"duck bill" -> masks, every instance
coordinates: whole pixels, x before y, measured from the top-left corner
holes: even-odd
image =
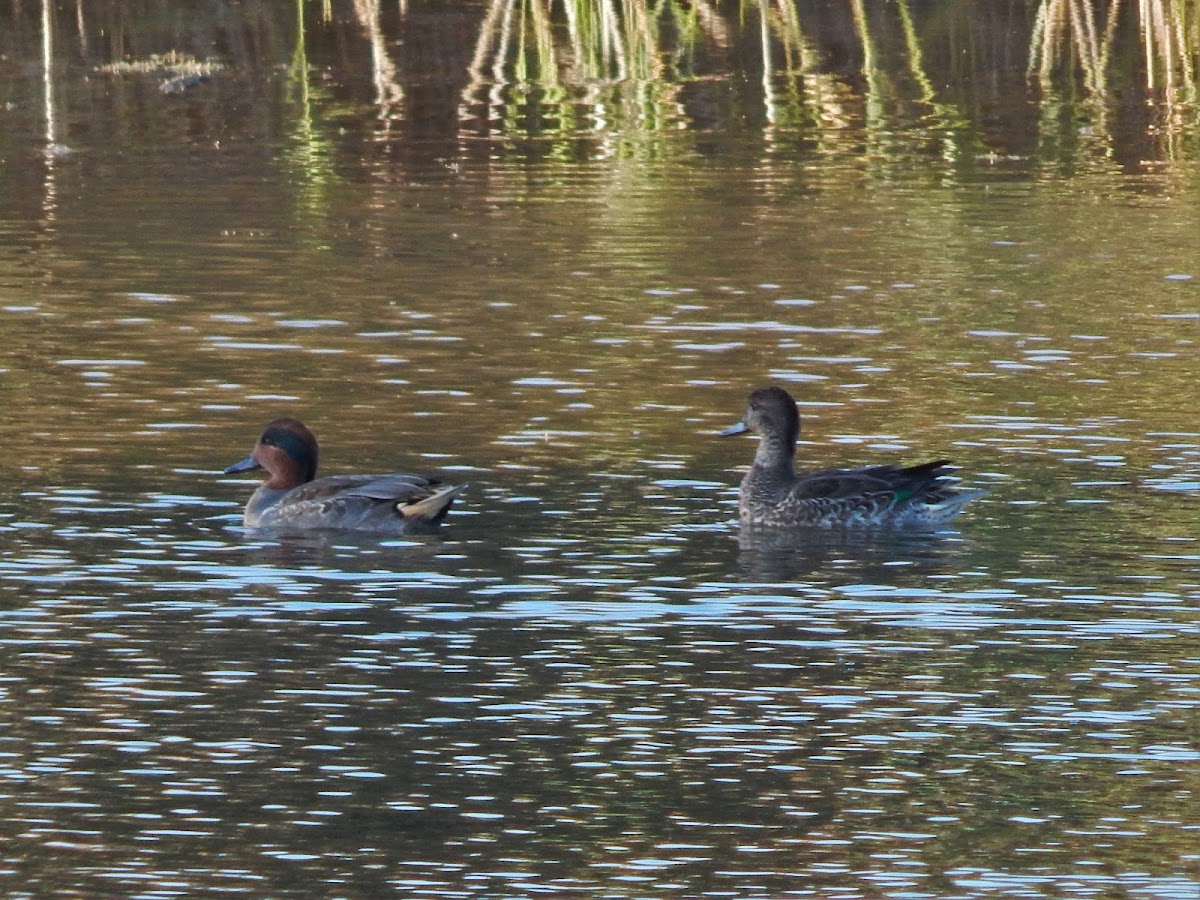
[[[750,429],[744,421],[735,424],[719,432],[719,436],[732,436],[746,433],[750,431]]]
[[[261,466],[252,454],[251,455],[223,470],[223,474],[230,474],[248,471],[261,468]]]

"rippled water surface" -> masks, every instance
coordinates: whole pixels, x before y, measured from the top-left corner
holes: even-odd
[[[500,63],[481,65],[495,5],[315,6],[293,30],[291,5],[249,3],[180,30],[165,1],[136,23],[112,11],[52,10],[49,62],[40,10],[13,7],[0,61],[0,475],[0,883],[6,896],[651,897],[1200,897],[1200,429],[1195,418],[1200,310],[1200,175],[1195,106],[1171,107],[1179,132],[1086,121],[1060,133],[1050,99],[994,92],[942,70],[940,19],[916,18],[939,101],[903,95],[919,60],[886,69],[904,24],[796,4],[826,67],[763,78],[754,16],[704,20],[690,71],[644,80],[639,95],[503,80]],[[967,485],[987,489],[949,532],[931,535],[753,532],[735,525],[736,486],[754,444],[715,435],[740,417],[748,390],[772,382],[800,400],[804,467],[952,457]],[[436,538],[261,534],[240,526],[252,480],[218,474],[247,453],[263,422],[297,414],[322,438],[322,472],[433,471],[471,485]],[[175,49],[221,64],[189,87],[109,65]],[[1027,92],[1025,49],[989,73]],[[874,28],[883,61],[848,49]]]

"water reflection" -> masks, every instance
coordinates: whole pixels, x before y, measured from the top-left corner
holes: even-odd
[[[535,883],[597,887],[615,873],[641,872],[686,879],[752,852],[767,862],[733,877],[782,888],[791,879],[783,862],[793,841],[883,843],[915,853],[940,822],[959,821],[921,788],[939,767],[968,783],[1008,760],[1050,768],[1083,764],[1075,757],[1054,762],[1056,744],[1042,739],[1024,748],[1022,725],[1005,706],[922,675],[904,685],[904,658],[945,652],[936,641],[895,643],[823,630],[797,634],[780,621],[726,634],[695,633],[674,650],[661,632],[624,626],[590,636],[570,628],[497,634],[480,625],[362,632],[365,625],[324,610],[321,651],[296,626],[311,611],[294,607],[277,637],[268,620],[258,619],[253,649],[228,618],[202,625],[200,635],[221,662],[185,651],[170,665],[147,648],[125,661],[125,677],[90,676],[70,703],[96,710],[90,727],[60,706],[33,705],[32,723],[75,726],[85,752],[61,755],[51,769],[66,788],[89,769],[107,772],[113,786],[136,798],[156,783],[172,805],[169,813],[148,804],[117,818],[142,842],[217,850],[220,831],[262,821],[306,833],[302,846],[268,843],[255,870],[286,878],[268,864],[277,855],[326,880],[351,858],[387,860],[386,853],[352,850],[343,830],[399,827],[415,859],[446,842],[469,839],[490,857],[511,856]],[[60,806],[35,832],[65,845],[101,808]],[[520,848],[557,835],[593,844],[591,832],[609,845],[579,858],[531,857]],[[247,766],[276,772],[276,787],[264,795],[236,774]],[[974,732],[983,745],[946,761],[938,749]],[[1168,744],[1143,755],[1119,754],[1122,768],[1183,751]],[[1069,730],[1073,705],[1059,701],[1041,712]],[[161,728],[154,720],[182,707],[195,725]],[[1135,710],[1106,717],[1110,731],[1152,715]],[[465,890],[463,868],[444,872],[443,890]],[[106,672],[104,656],[80,651],[76,662]],[[1020,815],[1031,836],[1053,820]],[[33,759],[21,773],[35,779],[49,772]],[[648,837],[663,828],[682,836],[665,842]],[[912,803],[928,812],[894,818]],[[886,687],[877,680],[890,671],[901,682]],[[629,645],[618,636],[639,631],[642,640]],[[1098,742],[1091,754],[1117,762]],[[863,677],[867,653],[881,660]],[[1094,730],[1100,720],[1089,714],[1079,724]],[[731,844],[712,837],[732,827]],[[987,736],[1008,734],[1004,749]],[[736,815],[753,803],[753,821]],[[1018,794],[1003,809],[1023,809]],[[111,642],[121,626],[104,624]],[[693,790],[664,789],[681,781]]]
[[[656,20],[578,19],[562,4],[288,4],[254,0],[176,15],[174,6],[19,5],[1,12],[0,333],[4,495],[0,511],[0,880],[14,897],[202,894],[404,896],[990,896],[998,893],[1195,896],[1196,491],[1200,442],[1187,398],[1195,381],[1195,110],[1185,58],[1175,47],[1173,97],[1112,73],[1142,66],[1141,7],[1113,7],[1078,76],[1039,55],[1037,93],[1026,80],[1035,8],[795,3],[662,5]],[[711,435],[764,382],[788,385],[805,407],[805,467],[948,456],[989,491],[947,535],[761,534],[732,523],[741,456]],[[328,436],[327,472],[447,469],[473,485],[439,539],[257,535],[239,526],[245,487],[215,476],[263,420],[298,414]],[[162,71],[131,66],[174,51],[215,68],[209,80],[164,94]],[[1081,15],[1080,5],[1042,4],[1045,15]]]
[[[1191,2],[1098,6],[1046,0],[1031,10],[1013,2],[975,9],[923,9],[904,2],[876,10],[855,2],[828,8],[782,0],[735,11],[706,3],[695,7],[557,3],[529,0],[386,10],[378,3],[307,5],[263,2],[244,12],[250,40],[229,14],[197,19],[181,34],[166,14],[132,19],[120,10],[58,12],[45,3],[37,26],[19,6],[11,14],[16,51],[34,26],[42,33],[47,103],[65,62],[81,61],[107,75],[106,82],[121,99],[136,97],[139,79],[158,76],[167,61],[186,95],[222,62],[188,56],[190,48],[223,48],[229,67],[248,72],[262,64],[264,52],[287,70],[300,95],[294,111],[297,148],[322,148],[342,129],[367,125],[339,111],[360,88],[377,115],[374,137],[387,153],[424,154],[413,134],[441,135],[460,146],[443,148],[443,158],[477,157],[476,146],[572,159],[630,153],[655,158],[693,151],[695,145],[673,139],[669,132],[761,129],[761,163],[798,145],[845,163],[857,156],[856,131],[863,129],[876,163],[898,156],[919,157],[950,179],[964,166],[1039,159],[1071,165],[1187,159],[1194,156],[1198,72],[1190,42]],[[996,106],[996,88],[1041,105],[1032,136],[1014,108],[996,107],[1000,129],[979,112],[980,102]],[[222,139],[221,128],[202,108],[228,79],[188,105],[208,138]],[[1136,102],[1114,86],[1118,71],[1141,72]],[[330,79],[330,65],[355,73],[361,62],[364,85]],[[101,58],[98,47],[127,47],[125,59]],[[54,32],[74,35],[65,47],[53,47]],[[518,136],[544,139],[540,146],[511,143]],[[170,48],[137,56],[147,45]],[[966,56],[955,49],[965,43],[976,51]],[[403,59],[388,42],[404,44]],[[156,110],[164,122],[174,108]]]
[[[992,875],[973,868],[976,850],[937,850],[938,868],[957,889],[1022,872],[1023,853],[1052,839],[1073,856],[1090,853],[1097,834],[1133,848],[1148,836],[1165,847],[1184,846],[1162,807],[1189,793],[1179,766],[1195,759],[1184,718],[1191,682],[1171,647],[1196,635],[1186,596],[1163,589],[1109,594],[1057,579],[1050,559],[1003,586],[987,574],[991,551],[957,535],[810,540],[738,532],[704,515],[673,532],[684,542],[679,554],[654,556],[671,532],[584,541],[544,534],[482,542],[466,525],[454,541],[370,543],[359,536],[247,542],[233,505],[189,495],[150,495],[138,502],[75,490],[30,496],[4,527],[9,538],[37,534],[22,551],[10,541],[0,579],[34,589],[0,616],[10,748],[5,768],[9,863],[34,872],[33,854],[75,867],[80,891],[171,881],[192,889],[301,890],[301,883],[455,896],[495,890],[556,889],[593,893],[632,878],[642,892],[691,891],[706,883],[774,893],[811,881],[913,890],[929,882],[894,861],[933,862],[932,848],[967,819],[996,862]],[[698,511],[711,505],[714,485],[668,482],[652,504],[668,522],[670,505]],[[1125,880],[1154,891],[1188,879],[1143,873]],[[498,507],[490,526],[510,535],[524,512]],[[1090,800],[1075,779],[1102,780],[1120,793]],[[1151,778],[1168,793],[1152,810],[1138,787]]]
[[[782,530],[743,526],[738,530],[739,568],[753,581],[788,583],[802,581],[831,567],[846,569],[852,567],[856,578],[880,577],[887,571],[886,582],[911,576],[926,578],[940,571],[949,573],[962,539],[954,532],[928,534],[897,532],[846,531],[815,529]]]

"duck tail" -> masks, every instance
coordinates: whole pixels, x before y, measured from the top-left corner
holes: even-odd
[[[447,513],[454,499],[465,490],[468,485],[462,485],[442,487],[429,496],[411,503],[398,506],[398,510],[405,519],[411,522],[424,522],[434,524],[440,523]]]
[[[957,487],[958,480],[954,475],[956,468],[947,460],[937,460],[901,469],[906,482],[896,491],[894,505],[907,511],[913,519],[932,525],[940,525],[948,522],[958,515],[969,502],[985,494],[985,490],[962,490]]]
[[[929,504],[928,513],[931,519],[940,522],[946,522],[958,515],[969,502],[986,494],[986,490],[969,490],[963,491],[945,492],[937,503]]]
[[[953,477],[952,473],[957,469],[950,460],[942,459],[906,467],[901,470],[903,474],[914,479],[934,481]]]
[[[892,494],[889,506],[894,509],[902,508],[916,502],[921,502],[930,506],[936,505],[948,497],[954,496],[955,492],[951,486],[956,480],[953,475],[954,468],[948,460],[937,460],[902,468],[883,468],[892,484]]]

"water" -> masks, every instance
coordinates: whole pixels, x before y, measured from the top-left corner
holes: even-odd
[[[56,12],[48,95],[38,10],[9,11],[0,70],[0,385],[5,495],[0,500],[0,879],[8,896],[270,896],[1200,897],[1196,802],[1200,563],[1195,530],[1200,439],[1192,414],[1200,300],[1200,189],[1194,103],[1174,106],[1175,131],[1029,89],[1021,6],[965,78],[947,40],[988,22],[920,13],[918,31],[938,105],[912,97],[898,23],[874,12],[871,72],[837,8],[797,6],[820,60],[802,75],[778,73],[765,106],[754,18],[717,17],[687,74],[564,92],[470,75],[487,8],[307,11],[302,69],[289,8],[250,3],[179,30],[168,3],[136,21]],[[985,495],[944,535],[817,535],[738,531],[735,485],[754,445],[715,433],[740,417],[747,391],[770,381],[801,401],[805,466],[950,457]],[[437,539],[260,535],[239,526],[250,480],[220,478],[271,417],[300,415],[322,438],[322,471],[437,471],[471,486]],[[175,48],[224,61],[207,82],[166,94],[155,77],[97,67]]]

